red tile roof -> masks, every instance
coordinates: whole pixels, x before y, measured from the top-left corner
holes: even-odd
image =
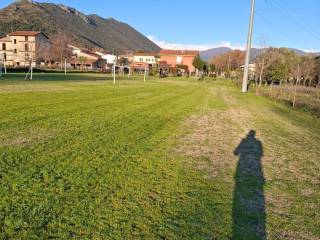
[[[30,31],[14,31],[16,32],[12,32],[7,35],[11,36],[35,36],[41,33],[42,32]]]
[[[195,56],[199,55],[199,51],[193,50],[168,50],[162,49],[164,50],[161,50],[159,54],[162,55],[184,55]]]

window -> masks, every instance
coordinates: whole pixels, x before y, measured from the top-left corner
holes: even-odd
[[[25,40],[27,43],[28,39],[28,36],[25,36]]]
[[[29,47],[28,44],[25,44],[25,51],[29,51]]]
[[[17,44],[17,40],[15,38],[14,40],[14,44]]]
[[[14,49],[14,53],[16,54],[17,53],[17,49]]]
[[[2,50],[6,50],[6,44],[4,43],[2,43]]]
[[[20,66],[20,62],[15,63],[18,65],[16,66]]]
[[[177,60],[176,58],[177,64],[182,64],[182,56],[177,56]]]
[[[25,53],[25,58],[28,59],[29,57],[29,53]]]
[[[143,62],[143,58],[139,58],[141,59],[138,61]]]

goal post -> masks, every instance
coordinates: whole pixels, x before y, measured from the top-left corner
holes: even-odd
[[[131,67],[129,65],[125,65],[125,66],[113,64],[112,69],[113,84],[116,84],[116,68],[122,69],[123,73],[124,71],[124,69],[127,68],[128,70],[128,78],[131,78]]]
[[[5,56],[4,58],[4,53],[3,53],[1,54],[0,55],[0,75],[1,77],[3,73],[6,74],[7,74],[6,61]]]

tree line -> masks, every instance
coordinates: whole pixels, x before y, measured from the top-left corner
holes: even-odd
[[[250,74],[251,82],[255,83],[256,86],[260,87],[264,85],[276,84],[281,85],[289,84],[292,85],[301,85],[311,87],[320,87],[320,56],[308,55],[301,56],[286,48],[265,48],[251,61],[253,68]],[[242,70],[240,67],[243,65],[245,57],[245,51],[234,50],[210,59],[208,63],[207,62],[208,69],[214,69],[218,74],[222,72],[226,74],[227,77],[237,76],[240,80],[242,75]]]
[[[262,54],[261,54],[255,59],[256,71],[254,80],[257,85],[260,86],[263,84],[271,84],[275,83],[280,84],[300,85],[312,87],[320,87],[320,58],[312,55],[308,55],[300,56],[296,54],[292,51],[288,49],[284,48],[269,48],[264,50]]]

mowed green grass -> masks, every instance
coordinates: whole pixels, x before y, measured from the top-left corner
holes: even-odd
[[[320,120],[309,113],[290,109],[283,105],[252,94],[242,94],[229,81],[197,82],[192,79],[174,78],[161,79],[149,78],[145,84],[141,77],[119,77],[115,86],[110,76],[99,74],[73,74],[66,77],[62,74],[36,74],[33,81],[24,81],[21,74],[12,74],[0,80],[0,238],[9,239],[178,239],[245,239],[292,239],[320,239],[320,185],[319,172]],[[232,153],[250,129],[255,130],[264,150],[262,164],[264,183],[259,185],[260,192],[255,193],[264,196],[263,207],[251,207],[258,210],[247,213],[239,206],[238,191],[245,195],[254,195],[257,181],[244,182],[245,189],[237,190],[241,179],[237,179],[239,175],[239,158]],[[253,200],[252,205],[258,202]]]

